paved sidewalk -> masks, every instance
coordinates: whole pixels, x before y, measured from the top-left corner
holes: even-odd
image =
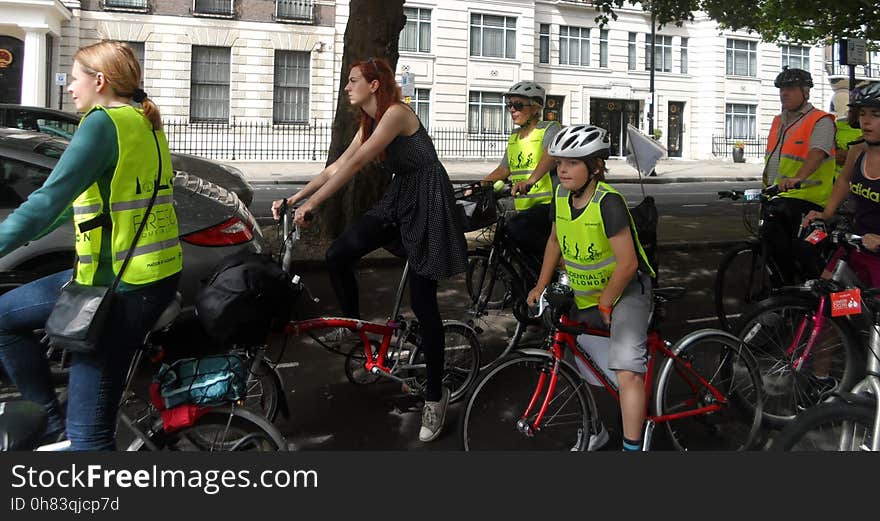
[[[699,160],[695,161],[667,159],[659,161],[656,170],[657,176],[645,178],[645,182],[653,183],[717,181],[752,181],[761,179],[763,164],[760,160],[750,158],[747,163],[734,163],[728,160]],[[225,163],[240,169],[250,182],[258,184],[302,184],[307,182],[325,166],[320,162],[264,162],[226,161]],[[495,168],[498,162],[447,160],[443,162],[452,180],[462,182],[479,180]],[[608,161],[609,179],[615,182],[638,182],[639,178],[636,170],[620,159],[612,159]]]

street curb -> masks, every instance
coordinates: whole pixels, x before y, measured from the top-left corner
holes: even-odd
[[[754,182],[761,181],[762,177],[726,177],[714,176],[692,177],[666,177],[658,176],[639,179],[640,178],[616,178],[608,179],[609,184],[637,184],[641,182],[645,184],[659,184],[682,183],[707,182]],[[268,180],[263,179],[248,181],[254,185],[306,185],[309,181],[305,180],[301,181],[297,180]],[[458,178],[450,180],[454,184],[460,184],[473,183],[482,180],[482,178]]]

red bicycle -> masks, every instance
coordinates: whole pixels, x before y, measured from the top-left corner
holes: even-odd
[[[421,347],[421,333],[418,321],[405,319],[398,314],[409,267],[408,263],[404,269],[398,289],[393,313],[387,321],[382,323],[342,317],[322,317],[291,321],[284,326],[282,334],[296,336],[308,334],[321,345],[334,352],[338,350],[326,345],[314,335],[316,331],[335,328],[344,328],[354,332],[359,340],[346,355],[345,374],[351,382],[357,384],[367,384],[386,378],[402,384],[402,388],[414,395],[421,395],[427,382],[425,359]],[[443,331],[445,344],[443,383],[450,391],[450,401],[454,402],[464,397],[476,379],[479,368],[480,345],[475,331],[465,323],[453,321],[443,321]],[[309,294],[308,290],[298,275],[291,275],[292,251],[300,236],[298,227],[291,225],[290,209],[284,205],[281,210],[281,231],[282,243],[280,253],[281,266],[299,292]]]
[[[605,368],[575,340],[581,335],[608,337],[608,331],[591,329],[570,320],[565,314],[573,302],[573,291],[565,284],[553,283],[545,293],[547,308],[542,314],[551,331],[549,349],[521,349],[501,361],[478,382],[464,409],[461,434],[464,450],[587,450],[600,432],[601,426],[593,393],[584,377],[588,376],[619,401],[619,394],[612,371]],[[645,391],[649,408],[644,435],[644,451],[650,448],[655,424],[663,423],[672,443],[677,449],[743,450],[751,448],[760,428],[762,401],[761,380],[756,361],[740,339],[724,331],[707,329],[691,333],[672,346],[663,340],[652,324],[648,337],[649,358],[645,382]],[[655,289],[656,315],[662,314],[662,304],[680,294],[681,290]],[[666,358],[659,366],[652,400],[652,376],[659,362],[658,354]],[[576,359],[588,372],[578,372]],[[565,358],[566,351],[575,358]]]

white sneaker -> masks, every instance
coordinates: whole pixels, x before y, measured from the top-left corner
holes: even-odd
[[[605,424],[600,423],[600,430],[598,434],[592,434],[589,439],[587,450],[591,452],[599,450],[607,444],[610,438],[609,434],[604,425]]]
[[[450,397],[450,390],[443,386],[442,396],[440,401],[426,401],[423,408],[421,428],[419,434],[420,441],[425,442],[430,442],[437,438],[441,432],[445,421],[445,417]]]
[[[319,341],[330,346],[338,346],[349,341],[355,337],[354,333],[348,329],[339,327],[341,328],[335,328],[323,335],[318,337]]]

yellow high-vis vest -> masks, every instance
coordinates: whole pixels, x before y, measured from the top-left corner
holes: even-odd
[[[158,195],[148,217],[146,211],[152,196],[159,167],[159,162],[151,125],[141,110],[131,107],[107,108],[96,106],[90,111],[102,110],[109,116],[117,130],[118,158],[110,186],[109,208],[106,208],[97,182],[91,185],[73,202],[77,259],[75,279],[80,284],[93,285],[104,235],[109,232],[114,274],[118,275],[140,224],[146,218],[147,223],[134,249],[131,260],[121,278],[127,284],[140,285],[158,281],[182,270],[182,251],[178,239],[178,224],[173,205],[173,173],[169,148],[163,131],[156,131],[162,162]],[[80,231],[80,225],[102,214],[109,214],[111,227],[100,226],[87,231]]]
[[[620,194],[614,188],[603,182],[599,182],[593,196],[584,210],[576,219],[572,220],[569,202],[569,191],[560,185],[557,189],[555,200],[556,216],[555,220],[557,237],[578,308],[583,309],[598,305],[599,298],[607,285],[616,266],[616,258],[608,238],[605,233],[604,221],[601,212],[601,201],[608,193]],[[637,232],[631,215],[629,215],[631,233],[634,237],[638,255],[650,271],[651,278],[655,274],[640,243]]]
[[[514,183],[527,180],[544,155],[543,141],[546,130],[553,125],[558,125],[557,121],[541,121],[526,138],[520,139],[517,132],[513,132],[508,139],[507,151],[508,165],[510,172],[509,180]],[[553,194],[552,181],[549,171],[539,181],[534,184],[527,194],[515,195],[514,202],[516,210],[521,211],[539,204],[550,204]]]

